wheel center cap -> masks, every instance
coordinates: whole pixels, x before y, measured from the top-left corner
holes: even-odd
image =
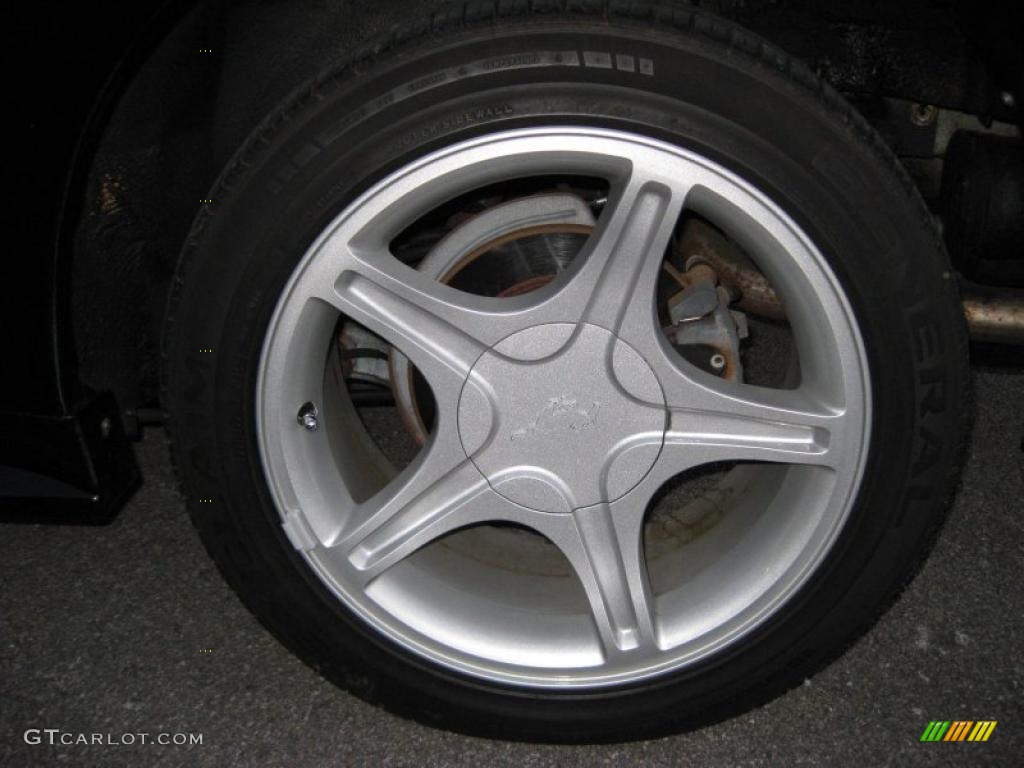
[[[638,352],[603,328],[588,324],[544,324],[521,331],[502,340],[479,358],[465,381],[459,401],[458,428],[465,453],[497,493],[520,505],[543,512],[563,512],[618,499],[637,485],[652,467],[660,451],[667,420],[663,394],[654,373]]]

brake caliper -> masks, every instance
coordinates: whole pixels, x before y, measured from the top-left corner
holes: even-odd
[[[720,284],[715,270],[699,256],[691,256],[686,263],[686,271],[670,270],[682,289],[668,299],[668,312],[671,324],[665,331],[667,337],[684,359],[709,373],[731,381],[742,381],[743,374],[739,351],[740,341],[748,336],[747,318],[744,313],[729,308],[732,298],[728,289]]]

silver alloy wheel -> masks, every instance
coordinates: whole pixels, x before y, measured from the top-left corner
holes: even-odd
[[[375,185],[338,216],[305,254],[278,302],[262,351],[257,392],[258,439],[268,483],[288,537],[329,590],[368,625],[397,644],[444,667],[498,683],[564,688],[634,682],[714,655],[780,609],[822,561],[845,521],[859,484],[869,439],[870,400],[865,351],[851,309],[822,255],[794,222],[764,194],[714,162],[661,141],[613,130],[561,127],[510,131],[466,141],[419,159]],[[388,245],[407,224],[458,194],[503,180],[556,173],[602,176],[610,183],[609,201],[582,253],[559,278],[535,292],[501,299],[468,295],[395,260]],[[716,222],[754,257],[785,303],[799,360],[800,384],[794,389],[772,389],[723,381],[681,361],[659,329],[653,301],[661,259],[683,207]],[[436,400],[437,420],[429,441],[411,464],[395,476],[367,437],[348,397],[325,372],[326,353],[340,313],[355,320],[398,347],[427,379]],[[772,463],[748,482],[724,521],[685,548],[669,569],[670,587],[653,592],[643,558],[642,525],[651,498],[666,481],[691,467],[730,460]],[[464,526],[510,522],[539,532],[563,552],[578,580],[517,573],[427,545]],[[295,418],[304,402],[318,405],[321,429],[305,429]]]

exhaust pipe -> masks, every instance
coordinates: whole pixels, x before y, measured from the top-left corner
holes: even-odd
[[[1017,345],[1024,345],[1024,292],[999,291],[968,284],[963,287],[963,308],[972,340]]]

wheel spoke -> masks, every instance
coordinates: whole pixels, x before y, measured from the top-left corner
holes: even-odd
[[[634,168],[632,175],[619,189],[600,219],[587,255],[572,282],[576,298],[585,306],[580,320],[601,326],[614,333],[619,333],[623,326],[635,322],[642,324],[642,333],[654,326],[654,295],[662,261],[689,187],[645,169]]]
[[[553,532],[554,525],[546,525],[544,531],[562,550],[576,571],[589,601],[607,656],[648,651],[656,645],[652,614],[653,608],[642,551],[642,529],[643,509],[626,509],[630,503],[596,505],[576,510],[570,515],[557,516],[562,526]]]
[[[474,361],[486,350],[487,341],[479,337],[487,324],[487,316],[461,305],[457,292],[418,273],[386,255],[379,262],[392,262],[389,268],[369,265],[367,261],[354,262],[355,268],[344,270],[325,299],[345,314],[361,323],[402,350],[431,382],[441,385],[465,380]]]
[[[503,500],[494,493],[470,461],[464,459],[446,464],[436,459],[416,468],[407,479],[401,475],[374,496],[356,508],[353,518],[362,521],[335,546],[344,553],[363,581],[367,582],[426,544],[444,534],[462,526],[494,517]]]
[[[826,406],[803,390],[779,390],[721,381],[713,387],[705,385],[686,394],[687,405],[670,405],[669,425],[659,463],[674,473],[702,464],[729,460],[760,461],[838,467],[849,415],[845,409]]]

